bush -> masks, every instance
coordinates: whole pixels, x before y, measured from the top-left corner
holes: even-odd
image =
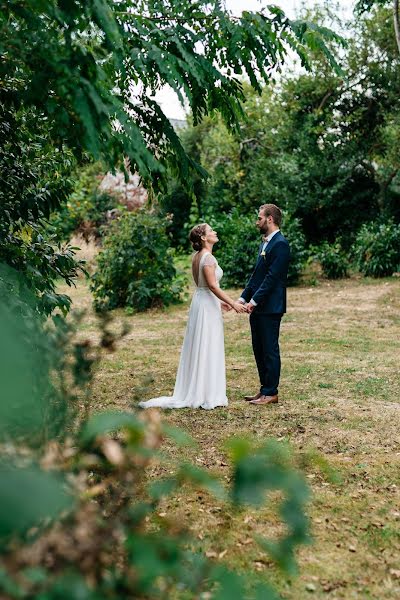
[[[224,271],[224,284],[238,288],[243,287],[250,275],[253,269],[257,254],[258,242],[257,230],[255,228],[255,217],[252,215],[241,215],[236,208],[230,213],[221,215],[218,219],[214,218],[209,219],[213,227],[218,233],[219,241],[215,249],[215,254],[220,264]]]
[[[303,270],[308,257],[308,253],[306,247],[306,239],[299,219],[288,214],[284,214],[282,230],[290,245],[291,256],[288,274],[288,281],[289,285],[295,285],[298,281]]]
[[[192,198],[190,193],[181,186],[174,182],[170,187],[169,193],[161,196],[159,201],[161,211],[169,220],[167,230],[171,237],[171,242],[173,246],[187,252],[189,248],[188,229],[190,229],[191,220]]]
[[[363,225],[357,235],[353,248],[353,252],[357,268],[366,276],[379,277],[390,276],[395,272],[400,270],[400,225],[390,221],[380,225],[376,228],[371,228],[371,226]]]
[[[260,238],[255,226],[256,214],[241,215],[238,209],[234,209],[231,213],[222,216],[218,219],[210,219],[219,236],[220,241],[216,248],[216,255],[224,271],[224,280],[226,284],[235,287],[244,287],[253,270],[257,255],[258,245]],[[291,259],[288,276],[288,282],[292,285],[296,283],[303,268],[306,258],[305,239],[301,229],[299,220],[287,216],[284,220],[282,231],[290,243],[291,253]]]
[[[112,222],[104,241],[103,249],[97,260],[97,270],[93,277],[92,288],[96,309],[107,310],[119,307],[130,307],[141,312],[152,307],[165,306],[179,300],[183,287],[183,282],[177,275],[170,246],[170,241],[166,233],[167,221],[158,215],[141,211],[137,213],[123,212],[119,218]]]
[[[332,244],[325,242],[315,249],[315,254],[320,263],[325,276],[330,279],[339,279],[347,276],[348,266],[349,268],[349,262],[339,242]]]

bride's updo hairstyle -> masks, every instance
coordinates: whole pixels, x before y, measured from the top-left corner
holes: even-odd
[[[191,243],[194,250],[198,251],[202,250],[202,238],[206,233],[207,223],[202,223],[192,228],[189,235],[189,239]]]

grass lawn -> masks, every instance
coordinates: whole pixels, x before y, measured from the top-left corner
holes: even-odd
[[[247,315],[225,315],[226,353],[228,407],[207,411],[189,409],[165,411],[165,420],[188,431],[198,443],[197,447],[180,449],[180,455],[229,479],[229,462],[224,451],[224,443],[230,436],[245,435],[259,442],[270,436],[290,443],[312,490],[312,497],[308,510],[312,526],[313,544],[298,551],[299,577],[292,579],[283,576],[253,540],[253,535],[259,533],[270,536],[279,531],[280,524],[271,504],[260,510],[250,510],[244,515],[230,515],[228,509],[207,494],[190,488],[165,501],[159,518],[171,518],[188,524],[204,551],[216,561],[222,559],[238,571],[267,579],[276,585],[283,598],[298,600],[305,598],[384,599],[400,598],[400,298],[400,279],[393,278],[384,280],[345,280],[289,289],[288,312],[282,323],[281,336],[282,372],[279,405],[255,407],[243,402],[242,395],[259,391]],[[106,355],[96,375],[93,388],[93,409],[134,408],[139,399],[171,394],[173,387],[188,310],[187,302],[181,305],[131,316],[115,310],[115,328],[127,320],[132,330],[120,343],[116,353]],[[90,295],[84,282],[71,292],[75,308],[88,308],[79,336],[96,338],[96,320],[90,308]],[[153,467],[150,477],[169,472],[168,460]],[[334,481],[323,457],[341,476],[341,482]],[[173,444],[167,443],[166,450],[176,454]]]

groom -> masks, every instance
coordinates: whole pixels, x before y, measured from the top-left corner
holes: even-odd
[[[290,257],[290,250],[288,242],[280,232],[280,226],[282,218],[281,210],[275,204],[265,204],[260,207],[256,225],[264,236],[259,249],[257,261],[253,272],[241,296],[240,301],[247,305],[247,309],[250,314],[250,321],[253,350],[258,370],[261,385],[260,392],[253,396],[246,396],[245,400],[256,405],[278,403],[278,389],[281,365],[279,346],[279,334],[281,318],[286,311],[286,296],[287,276]]]

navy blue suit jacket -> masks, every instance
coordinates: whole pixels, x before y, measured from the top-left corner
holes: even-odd
[[[290,258],[290,248],[288,243],[284,236],[278,231],[268,243],[265,252],[265,256],[260,255],[265,242],[261,243],[255,268],[241,296],[248,303],[252,298],[257,304],[253,312],[260,314],[282,314],[286,312],[286,293],[288,269]]]

